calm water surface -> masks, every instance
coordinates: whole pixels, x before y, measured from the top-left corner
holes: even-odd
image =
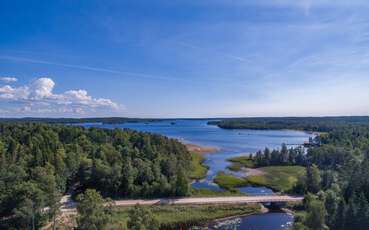
[[[267,147],[271,149],[280,147],[282,143],[293,146],[301,144],[309,139],[311,135],[305,132],[288,130],[230,130],[218,128],[217,126],[207,125],[207,120],[177,120],[173,121],[165,121],[145,123],[103,124],[82,124],[88,127],[92,126],[102,128],[128,128],[140,131],[162,134],[172,138],[176,138],[185,143],[192,143],[200,145],[216,147],[218,150],[214,153],[205,154],[206,159],[205,164],[210,167],[206,179],[192,183],[192,186],[196,188],[207,188],[217,190],[222,190],[217,185],[213,183],[213,179],[218,171],[225,171],[228,173],[235,173],[229,171],[226,167],[230,164],[226,159],[236,156],[254,153]],[[213,226],[209,226],[209,229],[217,229],[224,230],[228,229],[249,230],[279,230],[288,229],[289,224],[293,221],[293,216],[286,213],[268,213],[263,214],[231,219],[231,223],[228,221],[220,225]],[[264,187],[251,187],[247,186],[238,189],[244,193],[256,195],[273,193],[273,191]]]
[[[271,212],[266,214],[254,215],[237,218],[232,218],[228,220],[211,225],[205,229],[214,230],[235,230],[233,229],[242,230],[286,230],[290,228],[293,222],[293,215],[287,213],[279,212]]]

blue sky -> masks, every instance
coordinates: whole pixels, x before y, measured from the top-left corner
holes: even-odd
[[[0,116],[7,117],[39,116],[58,117],[117,116],[144,117],[221,117],[244,116],[311,116],[334,115],[369,115],[369,7],[369,2],[360,0],[347,1],[309,0],[274,0],[243,1],[211,0],[181,1],[169,0],[147,1],[0,1]]]

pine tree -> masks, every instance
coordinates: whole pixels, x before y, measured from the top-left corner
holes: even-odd
[[[77,198],[78,202],[77,210],[79,215],[77,219],[78,229],[85,230],[100,230],[105,228],[110,221],[111,215],[111,206],[105,204],[108,200],[103,199],[99,193],[95,190],[91,189],[87,189],[83,194],[80,194]]]
[[[311,230],[323,230],[328,229],[326,225],[325,224],[326,211],[323,202],[319,200],[315,199],[314,198],[307,206],[307,214],[305,222],[305,225]]]
[[[321,179],[318,167],[314,164],[312,166],[308,166],[307,169],[306,177],[307,191],[313,193],[317,193],[320,189],[320,187]]]

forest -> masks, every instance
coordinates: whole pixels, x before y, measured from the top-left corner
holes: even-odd
[[[305,193],[305,209],[307,213],[305,217],[297,220],[295,229],[303,229],[303,224],[310,229],[335,229],[340,230],[347,229],[366,229],[369,225],[369,129],[368,125],[348,125],[345,127],[338,127],[328,133],[330,134],[321,137],[322,146],[310,147],[307,154],[307,173],[306,178],[302,178],[297,186],[296,190]]]
[[[268,128],[295,129],[328,132],[316,137],[314,142],[318,144],[308,148],[307,153],[303,155],[300,148],[294,149],[289,149],[284,145],[278,150],[272,150],[266,149],[253,154],[252,159],[236,159],[236,161],[243,160],[254,167],[260,167],[274,165],[299,165],[306,166],[306,176],[302,177],[291,192],[305,195],[304,207],[299,207],[300,211],[296,217],[293,229],[298,230],[307,229],[311,230],[332,229],[339,230],[362,229],[368,229],[369,223],[369,125],[368,117],[333,117],[331,118],[295,118],[251,119],[225,120],[217,123],[220,127],[225,126],[229,128]]]
[[[365,125],[369,124],[369,116],[343,116],[341,117],[266,117],[244,118],[233,118],[209,121],[208,124],[212,125],[216,125],[221,128],[230,129],[258,129],[265,130],[269,129],[276,130],[280,129],[303,130],[308,131],[327,132],[331,131],[339,127],[354,126],[361,125]]]
[[[124,117],[99,117],[93,118],[95,117],[87,118],[44,118],[30,117],[26,117],[24,118],[0,118],[0,122],[26,122],[41,123],[62,124],[66,124],[87,123],[97,123],[112,124],[117,123],[138,122],[148,122],[159,121],[159,119],[130,118]]]
[[[52,219],[57,214],[60,197],[68,191],[73,189],[77,195],[87,191],[95,190],[104,197],[118,198],[187,196],[190,192],[189,179],[191,172],[191,156],[183,145],[177,141],[163,136],[129,130],[86,128],[77,126],[17,121],[2,121],[0,125],[0,229],[36,229]],[[344,118],[334,118],[324,123],[325,118],[310,118],[300,123],[286,119],[284,128],[307,129],[312,126],[314,131],[325,131],[324,135],[318,135],[314,141],[315,145],[308,148],[306,152],[301,148],[289,149],[284,145],[278,150],[265,149],[252,155],[253,167],[276,166],[289,166],[300,165],[306,167],[306,173],[290,192],[305,195],[304,204],[295,208],[296,214],[294,229],[335,229],[339,230],[350,229],[366,229],[369,223],[369,124],[366,117],[346,117]],[[92,191],[84,196],[89,199],[96,196]],[[255,120],[254,125],[258,124]]]
[[[35,229],[55,216],[61,195],[72,188],[77,194],[89,189],[94,189],[104,196],[113,198],[120,197],[153,197],[184,196],[190,193],[188,177],[190,171],[191,157],[184,145],[175,140],[167,138],[163,136],[129,130],[116,129],[112,130],[62,125],[24,122],[0,122],[0,229]]]

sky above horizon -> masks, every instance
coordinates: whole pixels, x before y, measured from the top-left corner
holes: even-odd
[[[143,117],[213,117],[369,115],[369,2],[362,0],[347,1],[343,0],[240,0],[236,1],[216,0],[100,1],[15,1],[5,0],[0,2],[0,117],[85,117],[108,116]]]

